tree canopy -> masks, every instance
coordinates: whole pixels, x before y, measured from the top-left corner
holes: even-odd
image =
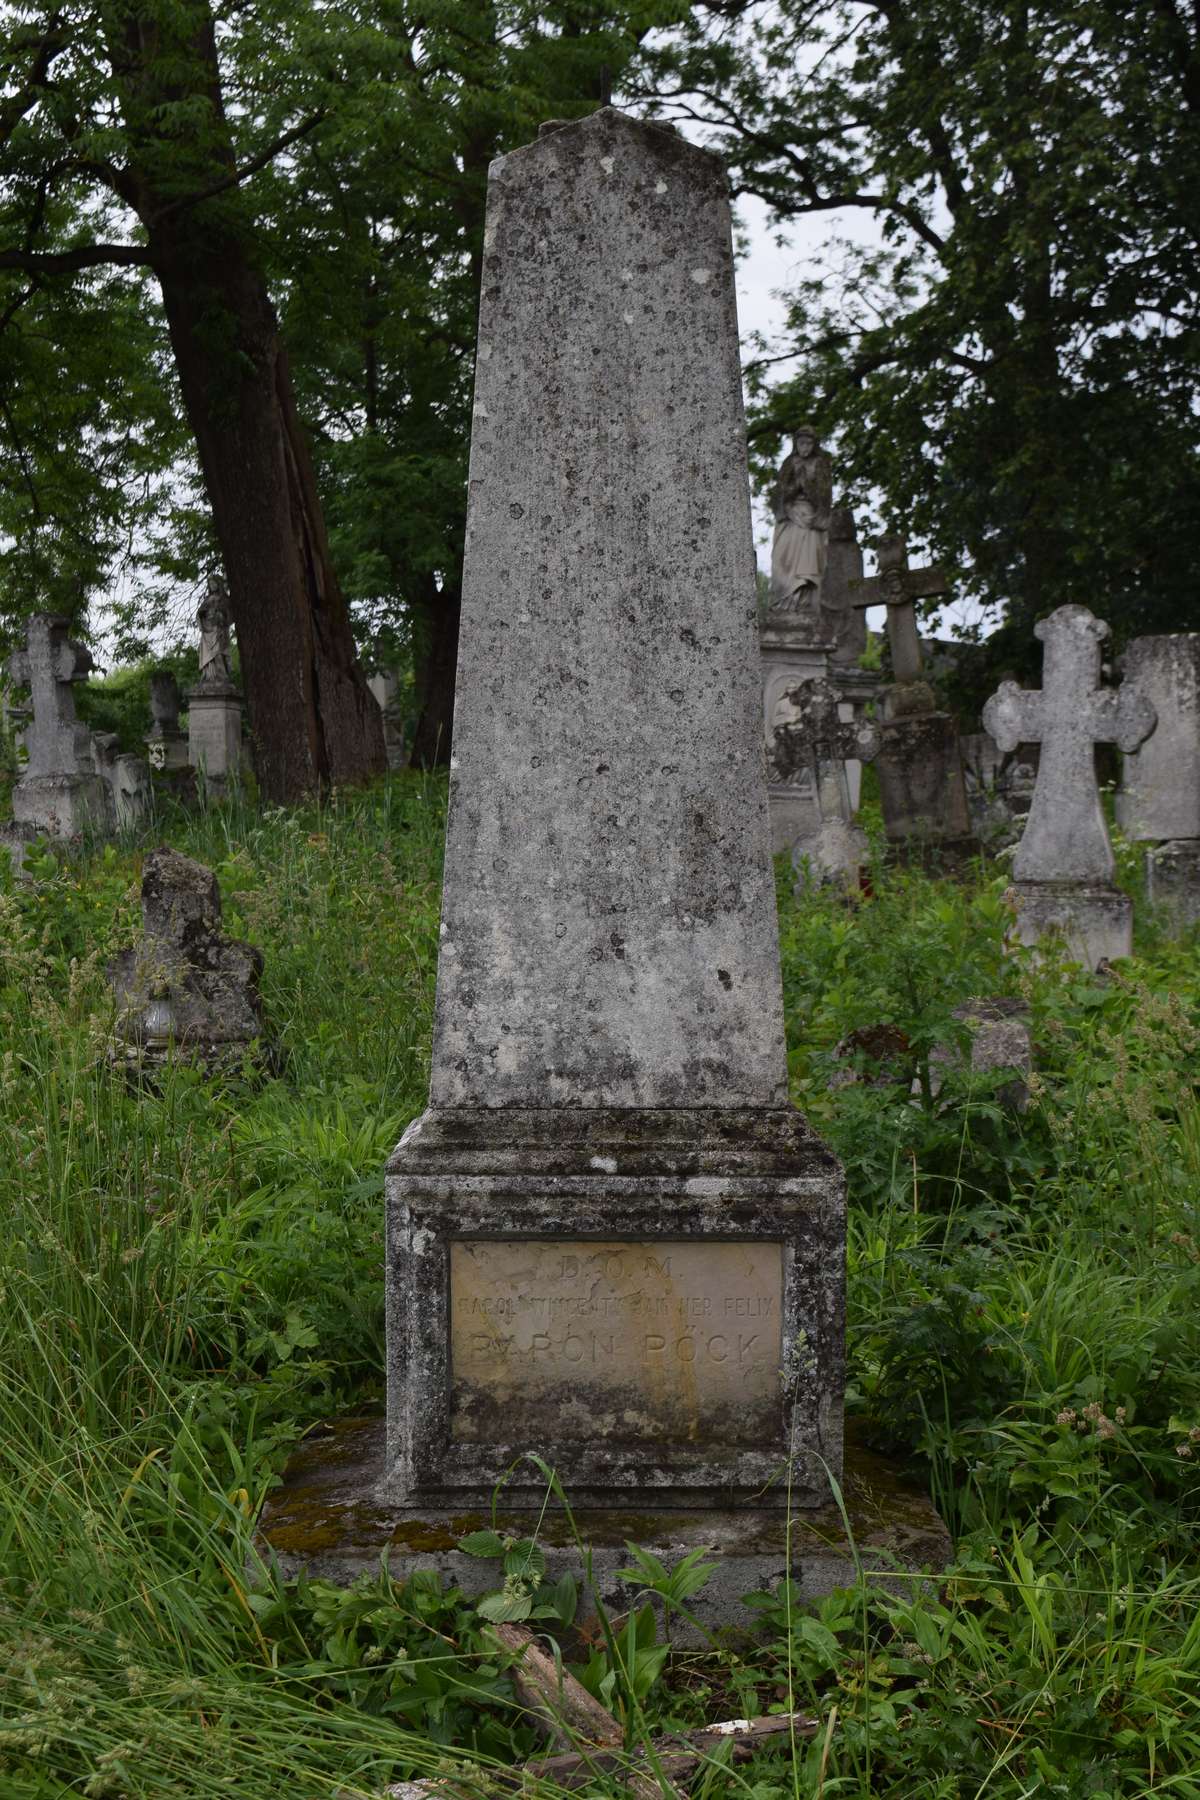
[[[1032,620],[1071,599],[1106,613],[1119,636],[1200,626],[1196,547],[1200,537],[1196,233],[1200,227],[1200,15],[1172,0],[981,0],[780,0],[689,25],[684,49],[663,57],[646,97],[703,130],[729,159],[736,191],[761,197],[781,226],[815,215],[869,220],[874,230],[832,242],[820,268],[790,294],[781,360],[754,369],[753,444],[768,459],[795,420],[815,419],[835,441],[848,490],[883,495],[883,524],[919,536],[959,568],[961,584],[1005,619],[989,660],[1029,666]]]
[[[354,0],[339,7],[227,0],[65,0],[58,5],[11,0],[0,9],[0,609],[7,627],[47,604],[82,619],[122,573],[121,645],[136,654],[162,622],[165,602],[221,555],[230,571],[248,686],[281,632],[323,644],[311,712],[295,718],[291,755],[315,774],[338,764],[339,729],[320,724],[322,693],[357,717],[350,628],[366,655],[415,661],[426,757],[448,749],[486,167],[549,117],[579,115],[605,99],[674,117],[727,156],[736,194],[761,198],[780,228],[828,214],[830,249],[788,298],[778,347],[748,362],[753,459],[764,483],[790,427],[812,418],[834,447],[846,499],[883,502],[869,524],[917,537],[959,570],[959,584],[1002,618],[985,666],[1035,666],[1031,621],[1068,599],[1088,601],[1119,634],[1200,627],[1194,549],[1200,524],[1196,404],[1200,73],[1197,21],[1179,0],[903,0]],[[273,442],[296,474],[276,492],[278,554],[264,563],[260,516],[269,485],[250,473]],[[243,418],[251,393],[262,412],[253,432]]]

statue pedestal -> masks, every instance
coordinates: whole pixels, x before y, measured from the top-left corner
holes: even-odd
[[[221,794],[236,778],[240,770],[243,708],[241,698],[232,684],[216,683],[196,687],[189,692],[188,761],[209,790]]]

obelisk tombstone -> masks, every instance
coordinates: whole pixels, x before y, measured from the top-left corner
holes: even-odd
[[[498,160],[490,172],[430,1104],[388,1166],[389,1495],[426,1518],[484,1504],[502,1479],[505,1506],[539,1506],[546,1489],[531,1452],[551,1463],[573,1499],[599,1508],[780,1506],[791,1505],[819,1505],[841,1465],[844,1202],[840,1168],[789,1105],[763,757],[753,558],[726,178],[720,160],[666,129],[605,109]]]

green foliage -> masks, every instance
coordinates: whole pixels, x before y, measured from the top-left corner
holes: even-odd
[[[731,162],[737,191],[758,196],[782,226],[824,214],[862,226],[853,242],[834,232],[794,289],[783,346],[795,359],[777,386],[778,355],[750,365],[757,398],[751,432],[765,481],[786,430],[814,418],[836,444],[847,500],[865,507],[874,489],[885,503],[873,526],[901,527],[960,569],[958,588],[1006,620],[976,672],[976,704],[1002,671],[1037,674],[1033,619],[1096,591],[1120,641],[1139,632],[1180,630],[1198,623],[1192,567],[1200,511],[1195,330],[1200,39],[1195,16],[1172,0],[991,0],[914,0],[903,6],[846,0],[781,0],[779,5],[727,9],[717,30],[697,15],[668,49],[647,98],[702,125]]]

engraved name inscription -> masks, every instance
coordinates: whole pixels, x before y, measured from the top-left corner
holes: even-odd
[[[777,1447],[781,1440],[782,1246],[776,1243],[690,1241],[610,1242],[521,1240],[455,1241],[450,1248],[451,1431],[461,1441],[538,1445],[576,1441]]]

